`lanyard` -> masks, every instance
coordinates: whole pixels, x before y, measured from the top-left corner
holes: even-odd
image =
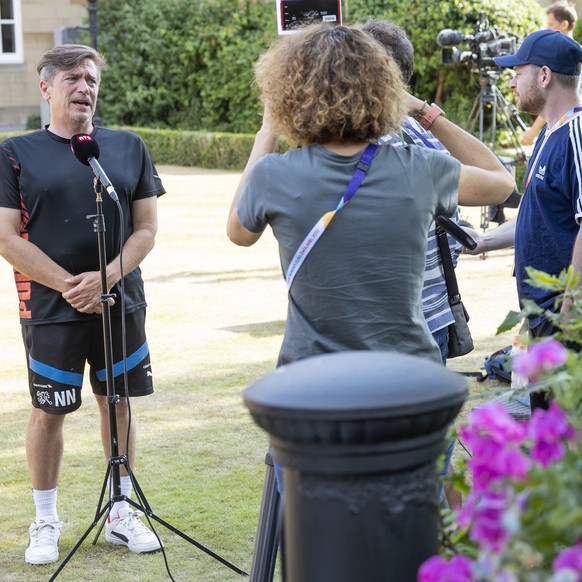
[[[369,144],[361,155],[359,162],[353,176],[335,210],[327,212],[317,222],[299,246],[288,268],[286,276],[286,282],[288,290],[290,290],[295,276],[303,262],[315,244],[319,239],[337,212],[339,212],[350,200],[356,192],[363,180],[371,163],[373,157],[378,147],[378,144]]]
[[[565,113],[551,129],[547,129],[542,143],[538,151],[534,162],[531,164],[529,172],[525,182],[525,187],[527,190],[543,149],[552,133],[560,127],[582,113],[582,107],[574,107]]]

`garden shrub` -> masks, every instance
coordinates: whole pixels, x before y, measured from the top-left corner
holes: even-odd
[[[99,35],[98,47],[109,59],[110,69],[104,73],[101,112],[106,124],[241,133],[254,133],[259,128],[261,108],[253,78],[253,66],[259,56],[277,36],[275,6],[273,0],[137,0],[100,0],[98,13]],[[365,21],[370,17],[390,19],[405,28],[416,50],[416,70],[411,87],[414,93],[429,101],[438,101],[453,121],[464,124],[479,92],[479,76],[467,66],[443,66],[436,38],[440,29],[449,28],[471,34],[479,15],[475,4],[456,0],[409,0],[344,0],[344,20],[346,24]],[[544,11],[535,0],[482,0],[477,7],[489,18],[489,25],[503,32],[515,34],[520,42],[526,34],[544,25]],[[499,79],[498,85],[504,94],[509,95],[507,73]]]

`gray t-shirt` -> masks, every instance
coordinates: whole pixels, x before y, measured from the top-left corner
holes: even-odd
[[[440,353],[423,317],[421,300],[428,228],[436,215],[452,216],[457,205],[457,191],[460,172],[460,163],[446,154],[414,146],[394,147],[388,145],[378,148],[367,176],[349,204],[338,212],[297,273],[290,293],[285,334],[278,365],[323,353],[347,350],[393,350],[441,361]],[[258,233],[270,224],[278,242],[282,268],[284,274],[297,249],[316,222],[326,212],[335,209],[355,170],[361,154],[341,157],[322,146],[311,146],[279,154],[271,154],[259,160],[247,176],[237,207],[239,217],[244,227]]]

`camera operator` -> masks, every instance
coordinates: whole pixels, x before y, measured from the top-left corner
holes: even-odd
[[[515,54],[494,58],[499,66],[512,68],[515,74],[510,86],[514,92],[518,110],[543,116],[548,122],[537,141],[528,165],[524,182],[525,191],[516,219],[483,234],[467,229],[479,245],[468,254],[477,254],[515,245],[515,271],[519,300],[533,300],[540,308],[557,310],[555,293],[527,285],[526,267],[530,266],[556,276],[571,264],[578,273],[582,272],[582,233],[580,226],[582,215],[582,182],[580,178],[582,163],[582,101],[578,93],[578,85],[582,66],[582,48],[576,41],[558,31],[540,30],[528,36]],[[542,315],[530,317],[528,321],[531,337],[551,336],[557,329]],[[547,407],[547,400],[544,393],[532,393],[530,399],[532,407]],[[560,309],[564,314],[570,307],[566,299]]]
[[[441,362],[441,356],[422,315],[421,302],[427,231],[436,214],[453,215],[458,202],[468,205],[502,202],[514,188],[511,176],[484,144],[446,119],[440,110],[404,93],[400,71],[391,56],[366,33],[351,27],[313,24],[281,40],[260,58],[255,73],[265,107],[264,119],[232,205],[226,230],[233,243],[247,247],[257,242],[268,224],[278,240],[283,270],[287,271],[296,250],[319,218],[335,208],[367,145],[398,127],[407,110],[423,120],[457,159],[426,148],[379,147],[361,187],[345,210],[340,212],[306,259],[291,288],[286,330],[278,365],[322,353],[354,349],[395,349]],[[281,132],[292,142],[304,146],[281,155],[272,153]]]
[[[264,105],[264,118],[232,203],[226,232],[233,243],[247,247],[256,243],[269,224],[278,242],[282,269],[287,276],[297,252],[310,244],[314,245],[290,286],[285,334],[277,365],[325,353],[347,350],[394,350],[441,362],[441,355],[422,314],[422,292],[427,230],[436,215],[452,216],[459,202],[468,205],[503,202],[513,189],[513,179],[487,147],[445,118],[441,110],[405,93],[399,68],[387,51],[368,34],[357,27],[314,24],[279,40],[257,63],[256,78]],[[345,210],[337,203],[361,161],[381,136],[398,129],[406,111],[415,114],[449,149],[451,156],[425,148],[379,146],[375,152],[365,178]],[[303,146],[283,154],[273,154],[280,132],[292,143]],[[305,237],[322,222],[322,236],[314,243]]]
[[[547,23],[547,29],[558,31],[573,38],[573,33],[577,18],[576,7],[566,0],[558,0],[552,4],[546,9]],[[546,123],[544,117],[538,116],[533,122],[530,128],[525,131],[522,138],[523,145],[528,146],[532,145]]]

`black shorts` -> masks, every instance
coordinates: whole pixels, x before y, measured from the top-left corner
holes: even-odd
[[[102,318],[95,318],[87,321],[21,326],[27,360],[30,392],[33,406],[53,414],[66,414],[81,407],[81,394],[85,365],[89,364],[90,378],[93,394],[107,396],[107,389]],[[111,317],[114,388],[116,395],[125,396],[124,369],[127,370],[129,396],[149,395],[154,391],[149,350],[145,334],[145,308],[125,316],[126,354],[126,365],[123,361],[121,317]]]

